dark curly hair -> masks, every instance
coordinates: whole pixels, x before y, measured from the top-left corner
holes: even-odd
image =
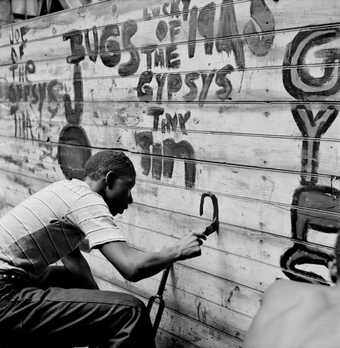
[[[119,152],[111,150],[104,150],[96,153],[89,158],[85,165],[85,176],[87,176],[94,180],[97,180],[106,175],[110,170],[118,177],[126,177],[126,176],[135,178],[136,174],[135,169],[131,161],[123,152]]]

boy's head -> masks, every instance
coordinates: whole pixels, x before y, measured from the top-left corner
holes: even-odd
[[[122,152],[117,152],[109,150],[105,150],[97,153],[89,158],[85,165],[85,176],[94,183],[95,191],[99,193],[107,203],[112,214],[115,215],[124,211],[132,201],[132,196],[131,191],[135,183],[136,173],[133,165],[130,159]]]

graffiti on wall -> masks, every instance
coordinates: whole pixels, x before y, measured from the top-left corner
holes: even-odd
[[[153,178],[159,180],[163,177],[171,178],[173,174],[175,158],[183,158],[184,162],[185,180],[185,186],[189,188],[193,187],[195,183],[196,173],[196,165],[194,161],[194,150],[192,146],[188,141],[184,140],[177,142],[170,138],[164,140],[160,143],[154,142],[152,131],[137,132],[135,135],[136,144],[142,149],[143,153],[148,154],[142,156],[141,163],[144,175],[148,176],[151,170]],[[186,130],[185,125],[191,115],[190,111],[185,114],[177,113],[173,116],[167,113],[160,123],[160,118],[164,113],[164,108],[158,107],[150,107],[146,113],[154,117],[153,129],[156,133],[160,128],[162,133],[176,132],[179,127],[181,134],[186,134]],[[151,159],[150,153],[153,155]]]
[[[340,90],[340,70],[336,62],[339,58],[338,48],[321,48],[325,44],[330,43],[339,37],[338,29],[312,30],[298,33],[292,42],[288,45],[283,66],[283,82],[286,89],[295,99],[307,102],[292,106],[291,112],[298,128],[303,136],[301,158],[301,186],[294,191],[291,212],[291,222],[293,245],[281,256],[281,266],[288,278],[306,282],[327,282],[322,276],[314,272],[301,269],[300,266],[311,265],[319,265],[327,267],[329,262],[333,260],[334,256],[323,248],[312,246],[308,242],[308,235],[311,229],[324,233],[338,233],[340,229],[340,224],[336,215],[340,210],[340,191],[331,186],[318,185],[318,175],[320,140],[334,122],[338,115],[338,108],[321,101],[320,102],[319,110],[313,113],[309,101],[316,101],[335,94]],[[315,78],[306,67],[290,68],[296,65],[304,65],[307,54],[315,48],[319,50],[314,54],[319,58],[323,59],[325,66],[323,75]]]
[[[0,99],[9,104],[9,116],[13,120],[14,136],[26,140],[36,140],[41,151],[40,160],[48,157],[54,160],[55,156],[52,145],[46,142],[42,141],[48,130],[43,123],[43,119],[52,120],[59,110],[62,92],[65,87],[56,78],[49,81],[37,81],[36,77],[38,74],[36,63],[31,59],[26,56],[26,51],[29,40],[26,38],[30,29],[25,26],[19,26],[15,28],[11,26],[9,32],[10,61],[8,78],[3,78],[0,88]]]
[[[250,5],[250,18],[243,28],[246,40],[241,40],[241,33],[238,27],[234,2],[224,0],[219,4],[211,2],[201,8],[190,6],[191,0],[172,0],[161,5],[143,9],[144,24],[152,21],[151,33],[158,43],[140,46],[133,42],[138,36],[140,23],[132,19],[116,24],[108,24],[101,28],[94,26],[83,31],[75,30],[64,35],[64,40],[69,40],[71,54],[67,58],[67,63],[77,65],[78,75],[81,75],[81,61],[103,65],[108,68],[112,68],[122,78],[136,74],[138,80],[135,88],[137,100],[144,103],[152,103],[160,104],[174,101],[181,97],[184,102],[197,102],[199,106],[203,107],[209,92],[214,84],[216,100],[223,101],[230,99],[233,88],[228,76],[236,69],[244,70],[246,65],[244,47],[248,46],[251,53],[256,56],[266,56],[273,45],[275,24],[274,17],[264,0],[251,0]],[[136,132],[134,136],[136,145],[141,151],[141,164],[143,176],[151,175],[153,179],[172,178],[175,164],[182,162],[175,159],[181,159],[184,164],[184,183],[186,188],[194,188],[196,176],[195,150],[187,138],[186,123],[190,118],[192,111],[185,110],[181,112],[169,113],[165,107],[146,107],[146,116],[153,117],[153,127],[151,131]],[[217,69],[191,71],[183,73],[175,72],[182,67],[185,59],[187,63],[197,55],[197,45],[203,42],[204,48],[203,55],[210,56],[223,53],[230,62]],[[78,128],[74,128],[74,122],[68,121],[70,127],[72,123],[72,139],[75,140],[80,128],[80,118],[75,122]],[[180,38],[184,34],[186,38],[186,50],[179,50]],[[74,84],[75,101],[80,98],[80,84]],[[154,139],[157,132],[168,135],[160,141]],[[82,130],[80,144],[88,144]],[[268,35],[263,35],[257,31],[269,31]],[[127,60],[122,56],[127,53]]]
[[[80,64],[81,59],[74,59],[68,58],[67,62],[73,65],[73,74],[74,108],[72,105],[71,96],[66,93],[63,98],[64,104],[65,116],[67,123],[62,129],[59,136],[58,155],[57,153],[58,162],[66,178],[76,178],[81,179],[84,177],[84,173],[83,169],[86,162],[91,155],[91,146],[85,130],[81,126],[81,119],[84,108],[84,100],[83,85],[82,72]],[[68,40],[69,36],[67,34],[63,36],[63,40]]]
[[[156,36],[159,41],[159,45],[151,45],[143,47],[141,51],[145,56],[147,70],[141,73],[137,87],[137,94],[140,101],[154,101],[159,102],[172,100],[175,93],[181,93],[185,88],[190,90],[186,93],[182,93],[183,101],[199,101],[199,105],[203,106],[208,94],[214,83],[217,88],[215,94],[218,100],[223,101],[228,100],[233,88],[228,76],[236,69],[230,62],[219,69],[213,69],[209,72],[203,71],[188,72],[183,75],[176,73],[153,73],[151,69],[159,67],[166,67],[170,69],[177,69],[181,66],[182,58],[177,50],[176,37],[184,30],[188,31],[187,50],[187,58],[192,59],[195,55],[197,45],[204,39],[204,54],[208,56],[224,52],[228,55],[232,55],[237,69],[244,70],[246,65],[244,47],[246,43],[254,56],[265,56],[271,49],[274,39],[274,34],[264,35],[249,35],[243,42],[238,26],[235,9],[235,4],[227,0],[223,0],[220,6],[220,13],[218,17],[216,3],[212,2],[199,9],[195,6],[190,7],[190,1],[182,1],[182,18],[171,19],[168,23],[162,18],[157,24],[155,30]],[[276,28],[273,15],[263,0],[252,0],[250,4],[250,13],[251,17],[243,29],[243,34],[252,34],[257,33],[257,26],[263,31],[272,31]],[[180,12],[180,1],[173,1],[151,9],[145,8],[143,14],[145,21],[162,15],[175,16]],[[161,43],[167,36],[169,32],[170,43],[164,47]],[[154,88],[149,84],[155,80],[158,87]],[[198,80],[201,80],[200,89],[198,85]],[[188,24],[185,28],[183,23]]]
[[[193,102],[203,108],[209,94],[213,95],[217,101],[225,101],[231,99],[233,87],[229,76],[237,69],[242,71],[246,68],[245,48],[249,48],[250,54],[260,57],[268,54],[274,42],[275,20],[265,0],[250,0],[249,5],[249,19],[240,29],[234,2],[223,0],[219,2],[210,2],[200,8],[192,4],[191,0],[171,0],[155,7],[142,9],[143,23],[130,19],[120,22],[116,21],[100,27],[95,26],[82,30],[73,30],[63,35],[63,40],[69,44],[70,53],[66,60],[73,69],[73,93],[67,86],[56,79],[49,81],[37,81],[36,77],[39,73],[36,63],[25,55],[25,50],[30,41],[26,38],[30,28],[23,26],[13,27],[10,37],[11,49],[11,69],[12,81],[7,87],[6,98],[11,104],[11,112],[15,125],[15,136],[27,139],[41,139],[44,132],[43,117],[52,120],[56,113],[64,108],[66,124],[59,134],[58,160],[65,177],[82,177],[82,168],[90,154],[90,140],[81,124],[85,101],[84,94],[83,63],[99,64],[103,67],[113,69],[111,74],[116,74],[122,78],[136,74],[135,99],[145,105],[145,115],[153,119],[153,130],[136,132],[133,136],[136,145],[142,154],[140,163],[143,175],[150,176],[157,181],[162,178],[172,178],[176,167],[182,167],[184,172],[184,184],[187,189],[195,186],[196,176],[195,149],[189,140],[186,123],[194,118],[193,111],[184,106],[182,110],[169,111],[166,103],[178,101]],[[221,66],[212,66],[212,68],[181,72],[190,62],[203,54],[207,58],[219,55]],[[153,44],[138,45],[140,34],[143,38],[145,25],[154,37]],[[149,106],[143,103],[161,104],[165,107]],[[113,14],[115,17],[119,10],[113,4]],[[263,30],[269,34],[263,35]],[[163,136],[160,141],[160,132]]]
[[[14,122],[14,136],[26,139],[40,140],[43,132],[42,120],[43,116],[43,107],[45,106],[50,118],[53,118],[57,112],[60,105],[60,98],[63,85],[56,79],[46,82],[35,82],[33,78],[37,72],[36,63],[32,60],[26,58],[25,51],[28,44],[28,40],[26,36],[29,30],[26,26],[15,28],[11,27],[9,34],[10,54],[11,65],[9,66],[10,74],[10,79],[2,84],[2,99],[6,101],[10,104],[10,114],[13,118]],[[38,124],[33,123],[37,118]]]
[[[256,57],[267,56],[275,40],[275,19],[265,0],[250,0],[249,5],[249,19],[241,29],[237,20],[236,3],[224,0],[219,3],[211,1],[201,8],[193,5],[190,0],[171,0],[155,7],[142,9],[144,23],[130,19],[119,23],[115,21],[101,27],[93,26],[84,30],[73,30],[63,35],[63,40],[69,44],[70,53],[66,60],[73,70],[73,85],[71,93],[58,79],[36,82],[38,64],[25,56],[28,30],[25,26],[10,30],[11,81],[7,82],[5,96],[10,105],[10,114],[13,118],[15,136],[27,139],[40,139],[44,128],[42,118],[48,116],[51,120],[62,107],[66,123],[60,132],[57,159],[66,178],[83,177],[83,166],[91,154],[91,142],[81,124],[85,105],[83,69],[91,64],[99,64],[103,67],[112,69],[112,75],[124,78],[135,75],[137,83],[133,87],[135,98],[144,108],[145,117],[152,120],[152,129],[134,132],[133,141],[140,152],[140,163],[142,174],[157,180],[174,177],[175,165],[183,168],[185,188],[194,188],[196,181],[195,147],[189,141],[187,126],[194,117],[194,109],[171,109],[167,106],[180,100],[184,106],[195,102],[201,109],[205,106],[208,96],[213,96],[215,102],[223,102],[231,99],[235,90],[230,77],[237,71],[246,69],[246,49]],[[298,103],[292,103],[291,114],[303,138],[301,154],[301,186],[296,189],[293,195],[291,213],[291,235],[295,244],[281,256],[281,266],[288,277],[296,280],[325,281],[316,273],[302,270],[299,266],[315,264],[325,266],[334,257],[323,249],[311,246],[308,242],[308,234],[311,229],[324,233],[338,233],[337,220],[321,210],[338,213],[339,191],[331,186],[318,185],[320,142],[338,116],[338,107],[324,102],[325,98],[335,95],[340,89],[339,49],[330,45],[339,38],[339,28],[317,29],[309,26],[308,30],[300,31],[287,47],[282,68],[282,76],[285,89]],[[192,71],[184,68],[202,53],[205,61],[216,55],[222,57],[220,66]],[[150,22],[148,35],[153,35],[157,43],[141,45],[137,44],[142,25]],[[312,53],[325,66],[321,74],[315,76],[306,62]],[[320,100],[318,105],[309,101]]]
[[[220,6],[220,12],[218,17],[216,3],[211,2],[199,9],[195,6],[190,7],[190,0],[184,1],[172,1],[150,9],[144,7],[143,14],[144,19],[148,20],[160,18],[155,27],[155,33],[160,45],[151,45],[143,47],[141,51],[145,58],[145,63],[147,70],[142,72],[139,78],[137,88],[137,96],[140,101],[162,103],[174,100],[174,95],[179,96],[186,102],[198,102],[199,107],[203,107],[213,83],[217,100],[224,101],[229,100],[233,89],[229,76],[235,69],[231,61],[219,69],[215,68],[209,71],[192,71],[181,74],[175,72],[157,73],[152,72],[154,68],[165,67],[170,71],[180,68],[184,59],[194,59],[200,41],[204,40],[204,54],[208,57],[212,55],[226,53],[227,57],[232,56],[237,69],[244,70],[246,65],[244,47],[245,43],[255,56],[265,56],[272,46],[274,39],[274,34],[265,36],[259,35],[246,36],[246,41],[242,41],[237,21],[234,3],[223,0]],[[160,107],[148,108],[148,112],[154,119],[153,132],[145,132],[137,133],[135,137],[137,144],[148,154],[159,155],[163,153],[163,157],[155,156],[144,156],[141,160],[144,175],[149,175],[151,170],[152,177],[158,180],[162,177],[172,178],[175,158],[182,158],[184,163],[185,185],[188,189],[195,186],[196,174],[195,152],[193,147],[185,137],[187,133],[185,125],[191,116],[191,111],[176,114],[172,116]],[[243,30],[244,34],[257,33],[257,26],[261,30],[274,30],[275,26],[274,17],[263,0],[255,0],[250,3],[250,18]],[[164,133],[176,132],[179,127],[184,140],[176,141],[171,138],[166,139],[159,143],[153,141],[153,133],[160,130]],[[187,50],[183,52],[186,56],[182,58],[177,50],[176,37],[180,35],[182,29],[188,33]],[[170,37],[170,43],[166,45],[162,44],[166,37]],[[169,16],[168,22],[160,17]],[[151,85],[155,80],[157,85]],[[188,90],[185,94],[182,90]]]

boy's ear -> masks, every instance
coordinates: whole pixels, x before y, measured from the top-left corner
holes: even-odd
[[[106,174],[105,179],[106,184],[110,190],[113,186],[116,179],[116,176],[114,172],[112,171],[110,171]]]
[[[338,275],[338,271],[337,267],[336,260],[335,260],[328,262],[329,273],[330,271],[330,277],[333,283],[336,283],[337,281]]]

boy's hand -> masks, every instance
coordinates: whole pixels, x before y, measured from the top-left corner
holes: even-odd
[[[199,256],[201,255],[201,246],[206,239],[207,239],[206,235],[205,235],[201,233],[190,233],[175,243],[174,248],[177,250],[178,254],[177,260],[183,260]]]

